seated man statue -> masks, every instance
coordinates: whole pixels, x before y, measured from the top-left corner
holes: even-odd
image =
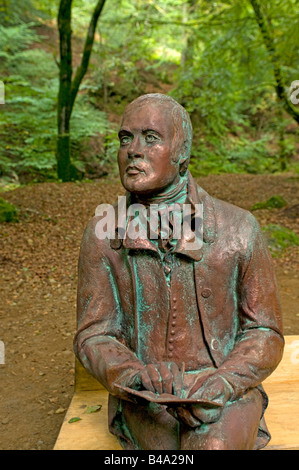
[[[124,223],[119,223],[119,207],[115,206],[114,228],[105,238],[96,233],[104,214],[95,216],[88,224],[82,242],[79,264],[78,303],[78,330],[74,340],[75,353],[83,365],[109,392],[109,428],[126,450],[250,450],[263,448],[271,439],[264,420],[267,398],[261,384],[273,371],[281,360],[284,346],[280,309],[271,257],[257,221],[249,212],[214,198],[196,184],[188,170],[192,139],[192,126],[187,111],[168,95],[150,94],[139,97],[127,106],[119,133],[120,146],[118,160],[121,182],[126,190],[125,205],[127,212]],[[188,218],[183,211],[184,206],[189,207],[190,221],[188,230],[178,230]],[[131,206],[141,208],[139,216],[132,217]],[[143,223],[145,231],[138,231]]]

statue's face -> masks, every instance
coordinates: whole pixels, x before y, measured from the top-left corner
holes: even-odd
[[[147,195],[160,192],[173,184],[176,184],[179,180],[179,165],[173,161],[173,156],[172,151],[174,147],[173,143],[175,136],[175,130],[171,115],[171,108],[167,106],[164,108],[153,102],[154,103],[143,103],[130,106],[125,113],[119,134],[120,143],[120,147],[118,155],[118,162],[121,181],[126,190],[130,192]]]

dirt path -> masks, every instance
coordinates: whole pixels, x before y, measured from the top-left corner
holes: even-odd
[[[74,377],[74,357],[72,351],[72,341],[75,330],[76,270],[79,246],[84,228],[98,204],[105,202],[112,203],[123,191],[119,183],[101,181],[97,183],[40,184],[24,187],[1,195],[21,208],[21,221],[17,224],[0,224],[1,258],[0,271],[1,283],[0,338],[5,344],[5,365],[0,365],[0,402],[1,408],[0,417],[1,449],[52,449],[59,431],[65,413],[73,393]],[[210,194],[248,209],[255,203],[262,201],[276,194],[283,196],[288,203],[287,208],[255,212],[261,224],[278,223],[292,229],[299,235],[299,224],[293,208],[299,201],[299,179],[289,175],[275,176],[224,175],[204,178],[197,180]],[[299,247],[291,247],[282,256],[274,260],[283,310],[285,334],[299,334],[299,276],[298,271]]]

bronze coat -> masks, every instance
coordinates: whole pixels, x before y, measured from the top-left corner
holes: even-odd
[[[189,173],[188,198],[194,203],[203,203],[203,246],[192,253],[198,307],[201,317],[204,339],[217,371],[231,384],[234,392],[232,399],[242,397],[249,389],[259,386],[276,368],[282,357],[284,342],[282,332],[281,313],[272,260],[258,223],[250,212],[211,197],[201,188],[196,185]],[[148,357],[137,357],[136,306],[138,289],[133,264],[134,250],[142,248],[145,258],[149,248],[147,240],[140,242],[129,239],[99,240],[94,233],[98,218],[94,217],[87,226],[82,243],[79,262],[78,301],[78,329],[74,343],[75,353],[86,369],[100,381],[115,398],[130,399],[126,394],[118,389],[114,384],[123,384],[147,363],[151,362],[151,348],[153,352],[153,362],[165,360],[163,347],[159,358],[159,350],[153,348],[153,338],[148,337]],[[163,291],[165,285],[157,279],[157,291],[145,293],[150,300],[154,296],[161,298],[161,314],[165,313],[163,302]],[[188,254],[188,240],[183,239],[178,242],[176,250],[181,255]],[[144,270],[148,270],[148,264],[143,262]],[[156,276],[151,271],[148,276]],[[147,286],[142,286],[146,292]]]

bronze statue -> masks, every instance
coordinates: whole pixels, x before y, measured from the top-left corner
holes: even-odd
[[[88,224],[82,242],[79,264],[78,305],[78,330],[74,342],[76,355],[86,369],[109,390],[109,428],[118,438],[124,449],[164,450],[241,449],[248,450],[264,448],[270,438],[264,419],[267,397],[261,384],[273,371],[281,360],[284,342],[282,333],[281,314],[271,257],[256,219],[249,212],[209,196],[203,189],[197,186],[188,170],[192,139],[192,128],[188,112],[174,100],[166,95],[152,94],[139,97],[126,108],[119,134],[120,146],[118,158],[121,181],[126,191],[127,218],[119,218],[117,205],[113,228],[106,238],[98,236],[97,227],[102,217],[96,216]],[[183,205],[190,207],[189,231],[183,230],[176,236],[185,219]],[[133,206],[142,209],[135,219],[128,209]],[[143,236],[134,236],[134,229],[143,227]],[[156,209],[154,221],[150,220],[152,208]],[[168,215],[167,224],[163,223],[163,214]]]

